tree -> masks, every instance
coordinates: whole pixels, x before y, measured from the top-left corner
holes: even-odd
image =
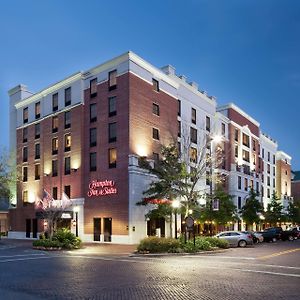
[[[300,222],[300,199],[294,199],[293,201],[289,203],[287,210],[287,220],[292,223],[295,224],[299,224]]]
[[[37,198],[35,204],[35,208],[39,213],[41,218],[45,220],[47,222],[48,232],[50,240],[52,240],[52,238],[57,226],[57,221],[60,219],[63,212],[72,205],[72,201],[65,195],[65,193],[62,194],[62,199],[60,200],[54,200],[49,193],[45,190],[43,192],[43,199]]]
[[[267,206],[267,210],[265,213],[265,220],[266,222],[271,224],[271,226],[276,226],[276,223],[281,221],[283,216],[282,210],[283,208],[283,204],[282,206],[280,202],[280,197],[279,199],[274,191],[271,201]]]
[[[19,179],[18,173],[16,169],[14,162],[13,164],[14,159],[14,155],[6,152],[5,149],[1,149],[0,152],[0,198],[3,198],[9,200],[13,198],[14,196],[14,191],[16,187],[17,180]]]
[[[259,216],[263,211],[263,207],[262,205],[257,199],[258,194],[252,189],[251,189],[245,203],[240,212],[243,219],[246,223],[248,225],[251,227],[254,223],[259,223],[260,219]]]

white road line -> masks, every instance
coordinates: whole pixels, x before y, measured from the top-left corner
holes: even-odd
[[[45,254],[43,253],[36,253],[32,254],[25,254],[27,255],[23,254],[17,255],[4,256],[0,256],[0,260],[2,258],[9,258],[18,257],[22,257],[27,256],[25,257],[32,256],[45,256]]]
[[[23,261],[32,260],[43,259],[54,258],[50,256],[44,256],[42,257],[34,257],[20,258],[12,259],[0,260],[0,263],[12,262]]]
[[[227,259],[240,260],[254,260],[257,258],[253,257],[238,257],[222,256],[206,255],[187,255],[182,257],[195,258],[200,258],[198,257],[202,258],[213,257],[214,259],[217,258],[223,259],[223,258]]]

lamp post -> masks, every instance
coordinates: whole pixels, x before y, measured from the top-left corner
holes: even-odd
[[[175,222],[175,239],[179,238],[177,236],[177,209],[178,209],[180,205],[180,201],[178,200],[173,200],[172,203],[172,207],[174,208]]]
[[[76,230],[75,228],[76,232],[75,230],[76,234],[76,237],[78,237],[78,213],[80,209],[79,206],[75,206],[73,209],[73,211],[75,212],[75,216]]]

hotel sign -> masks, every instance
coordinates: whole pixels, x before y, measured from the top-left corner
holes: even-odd
[[[94,180],[89,183],[89,191],[87,192],[87,196],[89,197],[98,196],[102,196],[114,194],[117,194],[117,189],[115,186],[115,182],[112,180],[108,180],[100,181]]]

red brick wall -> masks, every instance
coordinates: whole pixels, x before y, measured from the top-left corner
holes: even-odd
[[[300,181],[296,181],[298,182],[292,182],[291,186],[292,196],[295,198],[293,199],[300,200]]]

